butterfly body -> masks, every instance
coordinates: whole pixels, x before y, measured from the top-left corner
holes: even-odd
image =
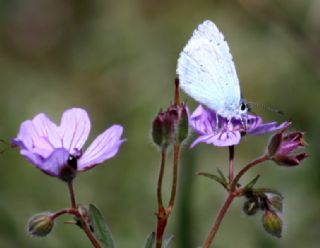
[[[213,22],[208,20],[200,24],[182,51],[178,60],[177,73],[180,80],[180,86],[186,93],[199,102],[205,105],[223,117],[228,119],[235,118],[241,119],[242,115],[247,113],[248,109],[244,101],[241,96],[240,86],[232,56],[230,52],[229,47],[222,34]]]

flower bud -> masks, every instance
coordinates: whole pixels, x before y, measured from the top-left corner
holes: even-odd
[[[283,208],[283,198],[282,196],[277,194],[267,193],[266,195],[268,200],[269,206],[269,208],[271,208],[276,211],[281,212],[282,212]]]
[[[282,228],[283,224],[282,220],[277,213],[271,210],[266,210],[264,213],[262,220],[265,231],[272,235],[273,236],[280,238],[282,234]]]
[[[272,157],[273,156],[276,154],[281,145],[282,139],[282,133],[277,133],[272,136],[270,141],[268,145],[268,155]]]
[[[51,231],[53,227],[54,223],[54,221],[51,213],[42,213],[32,217],[28,220],[27,229],[28,233],[33,236],[36,237],[43,237],[48,235]]]
[[[160,111],[156,117],[153,121],[152,126],[152,137],[155,144],[161,147],[165,142],[164,139],[164,124],[165,114],[161,109]]]
[[[183,102],[180,107],[180,118],[178,124],[176,138],[178,143],[181,143],[188,137],[189,133],[189,124],[188,111],[187,107]]]
[[[259,200],[256,198],[254,197],[250,197],[252,198],[247,199],[244,204],[243,206],[243,210],[245,214],[247,214],[249,216],[256,214],[257,212],[260,208]]]
[[[188,112],[187,108],[185,104],[172,104],[165,113],[161,110],[153,121],[152,126],[152,137],[155,144],[161,147],[163,146],[167,147],[174,143],[181,143],[187,138],[189,130],[188,129]]]
[[[306,144],[304,140],[304,133],[300,132],[295,132],[285,133],[285,130],[290,126],[290,122],[288,125],[284,127],[281,131],[273,135],[268,145],[268,156],[279,165],[292,166],[299,165],[302,160],[309,156],[305,153],[301,153],[297,154],[297,149],[304,148]]]

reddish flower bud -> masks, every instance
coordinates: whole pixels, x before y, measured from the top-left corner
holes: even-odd
[[[297,149],[305,147],[306,144],[304,140],[304,133],[297,131],[298,132],[285,133],[285,130],[289,127],[291,123],[290,123],[279,132],[273,135],[269,143],[268,148],[268,153],[269,157],[279,165],[290,166],[299,165],[302,160],[309,156],[305,153],[297,153],[296,151]]]
[[[165,113],[161,110],[153,121],[152,126],[152,137],[155,144],[161,147],[164,146],[166,147],[174,143],[181,143],[187,138],[188,134],[188,112],[187,108],[185,104],[172,104]]]

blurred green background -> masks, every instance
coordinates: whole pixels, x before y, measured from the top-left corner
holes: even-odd
[[[288,118],[294,122],[293,129],[305,131],[311,157],[295,168],[278,167],[271,163],[267,163],[251,172],[251,178],[259,172],[263,176],[257,185],[272,187],[282,192],[285,197],[285,228],[283,236],[280,240],[267,236],[262,229],[260,215],[248,218],[241,211],[243,200],[238,199],[227,214],[215,240],[215,247],[233,247],[244,248],[269,247],[282,248],[319,247],[320,237],[320,119],[319,115],[320,99],[320,0],[243,0],[225,1],[203,0],[191,1],[121,0],[115,1],[85,0],[0,0],[0,7],[0,138],[8,140],[16,135],[21,122],[43,111],[57,122],[65,109],[76,106],[84,108],[88,111],[92,122],[92,129],[87,146],[95,136],[114,123],[124,124],[126,141],[118,155],[101,166],[78,176],[75,182],[78,203],[95,203],[103,212],[112,231],[118,247],[142,247],[147,234],[155,229],[156,193],[156,184],[159,167],[159,154],[150,141],[151,121],[161,107],[166,108],[173,97],[173,84],[178,55],[198,24],[207,19],[213,20],[224,34],[231,48],[244,96],[248,100],[283,110],[287,114],[283,116],[258,108],[253,110],[267,120],[283,121]],[[62,218],[49,237],[42,239],[30,238],[25,231],[26,222],[31,215],[45,211],[54,211],[69,206],[67,186],[55,178],[49,177],[36,169],[20,156],[18,150],[10,150],[0,156],[0,247],[90,247],[90,243],[79,229],[62,223],[69,218]],[[187,144],[183,149],[179,187],[176,205],[168,225],[167,234],[175,234],[175,239],[172,247],[195,247],[202,244],[210,229],[216,214],[225,196],[223,189],[208,179],[193,175],[198,171],[215,172],[216,168],[226,169],[228,150],[201,144],[190,151]],[[264,152],[268,137],[246,137],[236,149],[236,167],[240,166]],[[168,196],[171,172],[167,171],[164,194]],[[189,107],[193,110],[197,103],[188,98]]]

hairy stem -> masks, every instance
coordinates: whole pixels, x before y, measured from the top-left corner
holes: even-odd
[[[80,221],[79,223],[82,229],[85,233],[92,244],[94,248],[101,248],[100,244],[99,243],[96,239],[91,231],[88,223],[87,222],[80,213],[78,209],[74,208],[67,208],[59,211],[52,215],[52,219],[54,219],[64,214],[68,214],[73,215],[77,218],[81,220]],[[75,224],[74,222],[73,224]]]
[[[270,159],[269,158],[267,155],[263,155],[259,157],[251,162],[241,169],[233,180],[230,187],[231,190],[236,190],[237,185],[240,179],[248,170],[252,168],[258,164],[259,164]]]
[[[175,201],[177,184],[178,172],[178,168],[180,152],[180,144],[174,144],[174,148],[173,169],[173,174],[170,199],[167,208],[163,207],[163,205],[161,193],[162,181],[164,168],[165,158],[165,150],[162,151],[161,167],[160,170],[158,184],[157,192],[158,196],[158,202],[157,223],[156,246],[157,248],[161,248],[163,239],[164,232],[167,224],[167,222],[173,208]]]
[[[162,194],[162,184],[164,172],[165,163],[166,159],[166,149],[163,145],[161,152],[161,159],[159,175],[158,179],[157,188],[157,192],[158,208],[163,207]]]
[[[269,160],[268,156],[267,155],[263,155],[244,166],[232,180],[230,184],[229,190],[229,194],[223,205],[220,210],[215,220],[215,222],[202,248],[206,248],[210,247],[223,219],[229,207],[234,199],[234,198],[238,196],[240,192],[237,188],[238,183],[242,176],[249,170],[255,166],[265,161]],[[229,164],[229,179],[231,178],[230,175],[230,168],[234,169],[233,168],[233,158],[234,152],[229,146],[229,155],[230,159]],[[232,159],[232,166],[230,166],[231,162]]]
[[[75,212],[75,216],[79,218],[81,220],[80,225],[81,223],[81,227],[85,233],[92,244],[94,248],[102,248],[99,243],[98,241],[93,234],[93,233],[90,229],[89,223],[87,222],[79,212],[77,209]]]
[[[178,174],[178,170],[180,151],[180,144],[175,144],[174,147],[174,153],[173,170],[173,175],[172,182],[171,195],[168,208],[169,208],[170,212],[171,211],[174,205],[176,193],[177,184]]]
[[[158,179],[157,190],[158,209],[157,216],[157,223],[156,242],[156,246],[157,248],[161,248],[164,230],[167,222],[167,217],[166,210],[163,206],[162,195],[162,184],[164,172],[166,157],[166,148],[167,147],[163,146],[161,152],[161,159],[159,175]]]
[[[65,209],[58,212],[53,216],[57,217],[60,215],[67,213],[71,214],[75,216],[81,220],[80,223],[82,229],[85,233],[92,244],[94,248],[101,248],[100,244],[99,243],[96,239],[91,231],[88,223],[87,222],[80,213],[77,208],[77,204],[76,203],[74,190],[72,181],[69,181],[68,183],[69,195],[70,195],[71,207],[70,209]]]

